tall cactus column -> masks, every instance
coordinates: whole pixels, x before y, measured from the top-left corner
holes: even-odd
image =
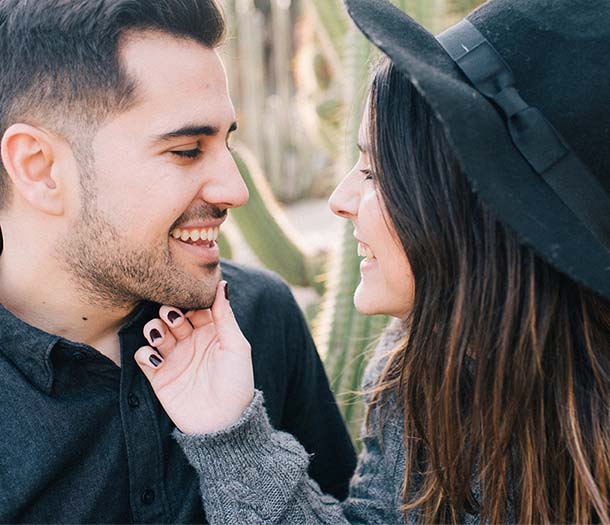
[[[239,99],[242,105],[240,109],[240,121],[244,121],[242,128],[244,133],[243,138],[258,160],[264,165],[266,159],[264,138],[261,132],[264,126],[264,117],[266,97],[265,72],[265,63],[263,50],[264,16],[255,7],[253,0],[235,0],[235,14],[237,26],[237,48],[239,55],[239,62],[238,62],[241,92]]]
[[[353,236],[353,223],[346,222],[339,241],[329,260],[326,291],[319,315],[314,324],[314,334],[334,390],[352,436],[357,436],[363,415],[363,403],[358,393],[364,368],[370,356],[370,347],[387,323],[387,318],[364,316],[356,311],[353,304],[353,294],[360,279],[360,259],[357,254],[357,245]],[[349,114],[344,115],[345,128],[344,135],[347,139],[344,151],[337,163],[338,180],[348,171],[356,159],[358,132],[367,79],[366,66],[371,54],[371,47],[351,23],[346,29],[342,51],[344,108]]]
[[[293,174],[286,169],[288,159],[292,149],[291,118],[292,79],[290,73],[290,58],[292,49],[290,5],[292,0],[271,0],[270,5],[271,11],[273,44],[272,49],[273,58],[272,65],[272,72],[274,88],[274,94],[269,96],[266,101],[265,122],[263,128],[266,140],[267,169],[266,173],[277,198],[284,199],[289,196],[290,181],[286,180]]]

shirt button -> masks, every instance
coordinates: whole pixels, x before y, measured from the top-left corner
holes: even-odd
[[[144,490],[141,496],[141,500],[144,504],[149,505],[153,503],[155,499],[155,494],[154,490],[150,489],[145,489],[147,490]]]
[[[72,353],[72,359],[75,361],[82,361],[84,358],[84,354],[81,352],[77,352],[79,351]]]
[[[128,394],[128,399],[127,397],[128,404],[130,407],[135,408],[139,406],[140,402],[138,396],[132,392]],[[153,497],[154,499],[154,494]]]

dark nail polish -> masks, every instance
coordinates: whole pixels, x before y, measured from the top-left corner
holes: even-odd
[[[229,283],[227,281],[225,284],[224,291],[225,297],[228,302],[230,299],[229,287]]]
[[[169,322],[173,324],[175,321],[181,317],[179,313],[175,311],[170,311],[167,316],[169,321]]]
[[[150,338],[153,343],[156,339],[160,339],[162,336],[162,334],[156,329],[152,329],[150,332]]]
[[[158,357],[155,355],[153,354],[149,356],[149,360],[154,367],[157,367],[161,364],[162,360]]]

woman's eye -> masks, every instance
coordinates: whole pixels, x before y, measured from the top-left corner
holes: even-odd
[[[372,180],[373,178],[372,171],[369,169],[363,169],[361,170],[360,170],[363,175],[365,175],[365,180]]]
[[[196,149],[186,150],[181,150],[171,151],[172,154],[182,158],[195,159],[199,157],[202,152],[203,151],[199,148],[194,148]]]

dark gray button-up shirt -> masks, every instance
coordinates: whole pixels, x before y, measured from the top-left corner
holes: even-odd
[[[171,435],[173,426],[133,359],[135,350],[146,343],[141,331],[144,324],[158,313],[158,305],[143,302],[120,330],[121,368],[88,345],[71,342],[28,325],[0,306],[0,522],[91,523],[183,523],[206,522],[197,476]],[[231,301],[241,328],[252,345],[256,387],[264,392],[271,421],[278,428],[292,432],[313,456],[310,472],[324,490],[343,498],[355,463],[354,451],[329,389],[327,380],[302,316],[287,287],[274,276],[223,261],[223,273],[231,287]]]

